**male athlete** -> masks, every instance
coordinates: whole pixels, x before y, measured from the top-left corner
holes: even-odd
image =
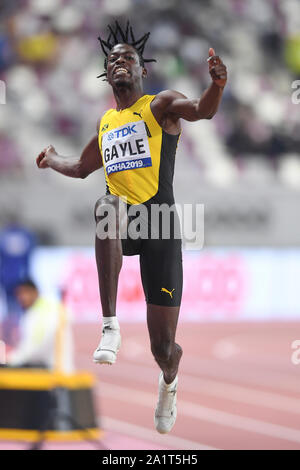
[[[97,134],[89,142],[78,159],[61,157],[51,145],[42,151],[36,160],[39,168],[51,168],[67,176],[83,179],[99,168],[104,167],[107,189],[107,193],[96,202],[95,217],[98,229],[105,214],[114,209],[116,229],[113,235],[108,229],[107,237],[96,236],[95,246],[103,320],[102,339],[94,354],[94,362],[114,364],[121,342],[120,330],[116,312],[118,278],[122,264],[122,255],[139,255],[142,282],[147,305],[147,322],[153,355],[161,370],[159,378],[159,396],[154,419],[157,432],[168,433],[175,423],[177,411],[176,405],[177,375],[182,349],[175,341],[175,337],[182,292],[182,263],[181,240],[174,235],[177,215],[170,224],[170,237],[166,239],[159,227],[155,227],[156,237],[151,237],[152,224],[150,210],[154,204],[174,205],[173,180],[175,154],[181,130],[180,119],[195,121],[212,118],[217,111],[227,79],[226,67],[213,49],[209,49],[208,67],[212,82],[200,99],[189,99],[177,91],[166,90],[154,95],[144,95],[143,82],[148,75],[144,63],[152,61],[143,57],[144,47],[150,33],[137,40],[128,22],[124,31],[117,22],[114,27],[108,26],[110,33],[107,41],[99,38],[102,49],[106,57],[104,76],[111,87],[116,101],[116,109],[108,110],[97,125]],[[146,230],[150,237],[121,237],[122,228],[119,222],[120,199],[126,200],[125,218],[132,222],[135,218],[129,215],[129,208],[143,206],[150,214],[145,224]]]

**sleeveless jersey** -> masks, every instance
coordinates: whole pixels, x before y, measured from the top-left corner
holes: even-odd
[[[174,204],[173,181],[175,157],[179,136],[165,133],[151,112],[150,104],[156,95],[144,95],[130,107],[123,110],[110,109],[102,117],[99,129],[99,145],[102,157],[108,193],[127,199],[127,204],[140,204],[148,201],[160,204],[165,203]]]

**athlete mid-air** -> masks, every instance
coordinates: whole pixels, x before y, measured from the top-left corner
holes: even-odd
[[[178,221],[176,214],[170,221],[170,235],[166,238],[158,226],[154,231],[150,215],[152,206],[164,204],[170,206],[174,205],[173,182],[175,155],[181,130],[180,119],[191,121],[212,118],[217,111],[227,79],[226,67],[213,49],[209,49],[208,68],[213,82],[199,99],[189,99],[177,91],[166,90],[154,95],[145,95],[143,91],[143,80],[147,77],[146,62],[154,61],[143,57],[145,45],[150,33],[137,40],[128,22],[124,31],[117,22],[114,27],[108,26],[110,33],[107,40],[99,39],[105,58],[105,71],[102,75],[112,88],[116,102],[116,108],[107,111],[97,125],[97,134],[90,141],[77,159],[64,157],[58,154],[51,145],[43,150],[36,159],[39,168],[51,168],[67,176],[83,179],[99,168],[104,167],[107,191],[96,203],[95,212],[97,231],[95,246],[103,320],[102,338],[94,354],[94,362],[114,364],[121,342],[120,329],[116,313],[118,279],[122,263],[122,255],[139,255],[142,282],[147,306],[147,321],[152,353],[161,370],[159,378],[159,396],[154,418],[157,432],[168,433],[175,423],[177,411],[176,402],[179,363],[182,355],[182,349],[175,341],[175,337],[182,293],[182,258],[181,239],[174,234]],[[145,209],[149,215],[143,223],[143,230],[150,236],[131,237],[129,229],[126,237],[121,236],[122,228],[119,222],[120,200],[126,201],[125,217],[128,223],[135,220],[128,212],[132,207]],[[98,231],[106,213],[115,213],[115,230],[106,229],[106,237]]]

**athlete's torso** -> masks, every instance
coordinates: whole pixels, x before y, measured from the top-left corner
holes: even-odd
[[[179,135],[167,134],[158,123],[152,113],[150,105],[156,95],[144,95],[130,107],[120,111],[113,109],[108,110],[101,119],[99,130],[99,144],[103,162],[108,193],[127,199],[127,204],[140,204],[148,201],[160,204],[165,203],[174,204],[173,181],[175,156]]]

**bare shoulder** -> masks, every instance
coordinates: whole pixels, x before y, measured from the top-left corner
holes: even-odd
[[[156,96],[152,102],[154,106],[159,106],[166,107],[176,99],[186,99],[185,95],[177,91],[173,90],[164,90],[159,93]]]
[[[151,104],[151,109],[153,114],[157,121],[164,130],[168,133],[176,135],[180,132],[180,126],[179,117],[171,111],[172,104],[179,99],[186,99],[185,95],[177,91],[173,90],[164,90],[156,95]]]

